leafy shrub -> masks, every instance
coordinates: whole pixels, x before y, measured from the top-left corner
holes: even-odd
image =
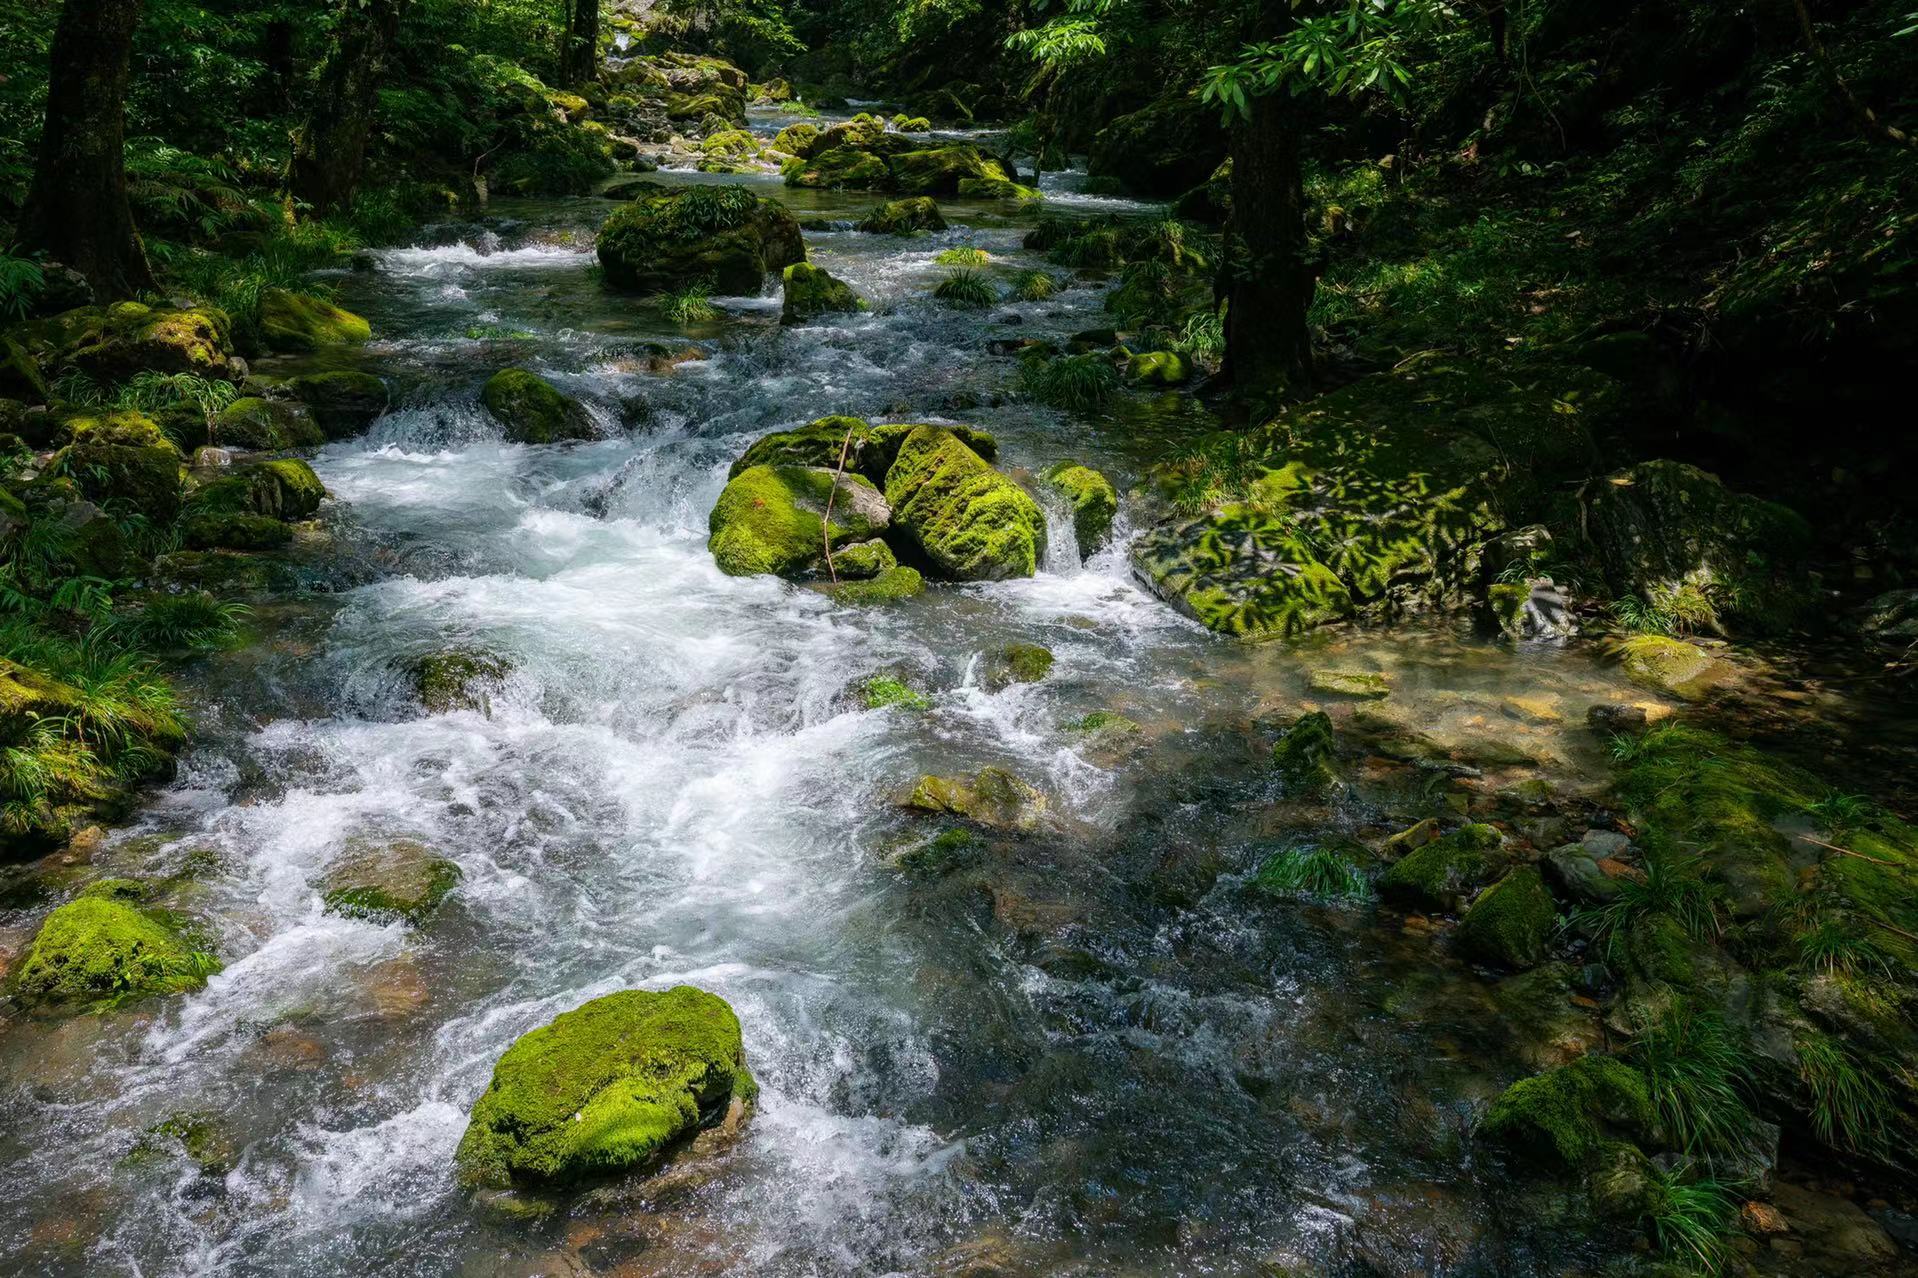
[[[0,318],[21,319],[28,315],[44,284],[44,274],[39,264],[31,259],[0,254]]]

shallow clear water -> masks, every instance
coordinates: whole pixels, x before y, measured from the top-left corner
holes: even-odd
[[[1583,709],[1621,691],[1580,655],[1502,649],[1444,631],[1249,648],[1220,642],[1173,614],[1129,579],[1121,547],[1077,565],[1058,515],[1045,571],[1030,581],[937,590],[897,607],[855,611],[778,580],[726,578],[705,551],[706,518],[732,460],[757,433],[834,412],[969,421],[995,431],[1015,475],[1072,455],[1131,482],[1145,461],[1195,410],[1076,420],[1009,400],[1010,361],[986,354],[992,336],[1065,334],[1102,323],[1100,280],[1086,278],[1045,304],[954,313],[927,298],[939,248],[971,243],[1022,266],[1021,223],[998,206],[951,205],[952,231],[919,240],[809,232],[812,256],[871,299],[871,314],[782,329],[776,296],[722,299],[723,320],[688,332],[595,281],[590,233],[613,205],[586,199],[500,206],[479,223],[438,228],[331,283],[382,337],[338,358],[383,372],[400,401],[365,437],[326,448],[314,462],[333,495],[309,594],[259,611],[260,642],[192,673],[201,738],[179,776],[83,873],[181,875],[170,901],[209,924],[229,965],[201,994],[106,1017],[0,1026],[0,1245],[9,1272],[183,1274],[919,1274],[993,1257],[1010,1272],[1250,1274],[1262,1263],[1524,1273],[1551,1232],[1464,1140],[1474,1109],[1522,1069],[1482,981],[1375,911],[1259,900],[1244,879],[1278,839],[1386,830],[1431,773],[1385,766],[1334,810],[1282,803],[1264,762],[1274,728],[1308,704],[1304,672],[1319,665],[1392,671],[1397,691],[1373,711],[1447,740],[1514,742],[1563,786],[1592,770]],[[450,1156],[494,1061],[514,1037],[595,995],[681,982],[713,989],[737,1008],[764,1099],[743,1143],[697,1180],[613,1187],[535,1223],[492,1220],[453,1187]],[[889,854],[913,828],[893,803],[919,774],[1007,766],[1048,794],[1052,823],[941,878],[890,869]],[[422,930],[323,915],[317,882],[353,838],[417,838],[461,865],[462,885]],[[566,448],[507,445],[477,402],[484,378],[523,363],[588,401],[607,438]],[[484,645],[516,666],[492,713],[422,714],[405,689],[408,660],[454,642]],[[210,1114],[229,1156],[210,1174],[175,1154],[131,1158],[143,1130],[180,1111]],[[1014,638],[1049,644],[1059,663],[1044,683],[983,691],[978,657]],[[931,712],[855,709],[847,685],[880,669],[908,672],[935,693]],[[1100,757],[1061,726],[1094,709],[1120,710],[1146,727],[1136,752]],[[796,193],[801,217],[851,219],[870,198]],[[708,358],[649,373],[644,344],[692,340]]]

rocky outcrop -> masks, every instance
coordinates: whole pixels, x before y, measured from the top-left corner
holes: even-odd
[[[1046,536],[1044,517],[1030,495],[996,471],[954,433],[938,426],[918,426],[904,439],[886,476],[885,491],[903,536],[947,577],[965,582],[1032,576],[1043,556]]]
[[[37,361],[39,371],[49,378],[69,368],[103,383],[117,383],[142,372],[186,373],[223,381],[234,374],[231,336],[224,315],[215,309],[151,307],[137,302],[122,302],[102,307],[81,307],[22,326],[13,335]]]
[[[348,847],[343,858],[328,870],[321,887],[326,912],[382,923],[398,920],[414,925],[422,924],[459,882],[462,874],[456,864],[437,855],[416,840],[400,839],[383,842],[358,839]]]
[[[559,391],[543,379],[525,369],[513,368],[494,374],[482,387],[481,398],[486,408],[504,427],[506,438],[515,443],[541,444],[593,438],[596,432],[590,415],[579,401]]]
[[[94,1010],[157,995],[201,989],[220,964],[210,953],[198,950],[163,918],[119,894],[105,891],[76,899],[54,910],[44,921],[10,979],[9,992],[23,1004],[74,1010]]]
[[[773,574],[792,578],[824,573],[828,536],[836,546],[864,542],[886,531],[892,520],[892,508],[871,481],[856,472],[837,476],[828,468],[787,465],[755,465],[730,480],[711,513],[709,546],[721,570],[731,575]],[[826,523],[829,504],[831,524]]]
[[[744,186],[704,186],[645,193],[617,210],[600,229],[595,248],[608,285],[640,293],[660,292],[703,282],[722,294],[757,295],[767,273],[805,260],[805,248],[796,219],[781,204],[755,196]]]
[[[931,197],[919,196],[886,203],[875,208],[859,224],[859,230],[875,234],[909,235],[921,232],[945,231],[947,223],[937,203]]]

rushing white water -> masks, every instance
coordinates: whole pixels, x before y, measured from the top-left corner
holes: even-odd
[[[1066,333],[1100,323],[1100,280],[1084,279],[1041,306],[956,314],[927,299],[939,249],[966,243],[1021,265],[1020,228],[989,207],[924,240],[810,233],[812,255],[871,300],[871,313],[781,329],[774,299],[727,299],[700,361],[653,373],[634,352],[687,338],[641,303],[601,291],[582,237],[607,206],[587,200],[540,205],[378,255],[376,272],[339,281],[382,334],[368,356],[402,398],[368,434],[319,454],[343,587],[262,619],[262,647],[211,663],[199,689],[209,738],[101,865],[155,878],[210,864],[181,894],[229,962],[203,992],[145,1013],[15,1030],[7,1041],[0,1242],[32,1272],[265,1274],[610,1272],[815,1274],[933,1272],[954,1247],[1022,1248],[1034,1266],[1078,1258],[1097,1272],[1245,1272],[1258,1258],[1314,1246],[1457,1164],[1456,1144],[1429,1132],[1406,1151],[1389,1120],[1422,1040],[1353,1051],[1344,1004],[1380,972],[1352,957],[1348,927],[1250,922],[1234,891],[1169,908],[1129,880],[1186,848],[1232,860],[1270,795],[1241,739],[1247,718],[1297,702],[1300,658],[1221,646],[1142,591],[1126,572],[1123,541],[1080,565],[1057,506],[1043,572],[1029,581],[941,589],[897,607],[854,610],[773,578],[726,578],[705,551],[706,516],[737,453],[760,431],[833,412],[975,422],[995,430],[1015,475],[1072,455],[1132,478],[1139,444],[1113,418],[1078,424],[1006,398],[1011,363],[985,354],[991,336]],[[450,1155],[496,1058],[517,1035],[603,992],[685,982],[716,991],[737,1008],[764,1098],[744,1144],[694,1193],[541,1224],[492,1221],[453,1187]],[[1009,768],[1046,792],[1057,827],[1048,837],[996,851],[983,879],[962,888],[920,883],[887,867],[908,826],[893,801],[921,772],[965,773],[990,764]],[[351,921],[322,912],[319,880],[356,840],[404,837],[458,862],[461,885],[425,928]],[[484,377],[511,362],[535,368],[590,403],[604,440],[550,449],[507,444],[476,400]],[[406,686],[410,660],[456,643],[490,649],[513,665],[489,712],[422,713]],[[146,1128],[179,1111],[208,1114],[230,1151],[209,1174],[172,1155],[128,1159]],[[1145,724],[1150,763],[1102,758],[1061,726],[1094,709],[1118,709]],[[1044,683],[986,691],[979,658],[1009,640],[1045,642],[1059,661]],[[1408,688],[1483,688],[1470,650],[1440,639],[1404,675]],[[934,693],[931,711],[859,709],[847,686],[880,670],[904,673]],[[1547,696],[1578,696],[1591,672],[1541,654],[1519,676]],[[1470,1092],[1454,1066],[1425,1064],[1417,1084]],[[1438,1206],[1488,1227],[1483,1206],[1456,1188]],[[809,215],[856,216],[858,197],[814,197]],[[478,325],[531,334],[527,341],[465,336]]]

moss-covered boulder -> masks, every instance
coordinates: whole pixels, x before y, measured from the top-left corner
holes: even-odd
[[[166,920],[124,899],[104,894],[83,896],[54,910],[44,921],[9,981],[10,993],[24,1004],[80,1010],[111,1006],[149,996],[198,990],[220,966],[211,954],[199,951]]]
[[[804,156],[814,141],[819,137],[821,130],[811,122],[801,121],[786,126],[777,133],[771,143],[771,149],[792,156]]]
[[[955,816],[989,828],[1028,832],[1036,827],[1047,806],[1044,795],[1006,770],[988,766],[972,778],[924,776],[902,803],[909,810]]]
[[[281,352],[305,352],[331,345],[362,345],[371,339],[371,328],[366,320],[323,299],[284,289],[268,289],[261,297],[260,336],[268,349]]]
[[[1216,112],[1193,97],[1184,95],[1160,100],[1138,111],[1115,118],[1095,137],[1087,161],[1090,175],[1115,177],[1137,194],[1171,199],[1203,183],[1227,156],[1227,140]]]
[[[953,145],[898,153],[887,161],[895,188],[904,194],[922,196],[958,196],[961,182],[970,179],[984,179],[1000,182],[1008,181],[1008,175],[998,162],[983,157],[976,147],[966,144]]]
[[[1192,375],[1192,366],[1184,356],[1172,351],[1151,351],[1130,356],[1127,361],[1127,377],[1141,385],[1163,387],[1179,386],[1189,381]]]
[[[329,869],[322,883],[324,908],[330,913],[382,923],[397,920],[417,925],[423,922],[458,883],[462,875],[456,864],[436,855],[427,846],[407,838],[384,842],[356,839],[339,862]]]
[[[856,313],[866,309],[866,304],[848,284],[823,269],[803,262],[786,267],[783,273],[784,301],[782,311],[782,324],[797,324],[824,314],[839,313]]]
[[[10,337],[0,336],[0,397],[31,404],[45,403],[50,398],[48,385],[41,371],[37,357]]]
[[[1014,684],[1042,682],[1051,671],[1056,659],[1051,649],[1039,644],[1017,642],[1006,644],[983,655],[979,669],[980,685],[990,691],[996,691]]]
[[[84,496],[104,507],[138,513],[157,525],[169,524],[180,511],[183,470],[181,453],[152,419],[138,412],[126,410],[68,419],[62,426],[71,442],[56,455],[55,468],[71,475]]]
[[[252,515],[278,520],[304,519],[316,513],[325,496],[325,488],[306,461],[287,458],[237,465],[195,484],[186,497],[187,516]]]
[[[1549,1072],[1515,1082],[1494,1103],[1475,1129],[1480,1139],[1498,1143],[1525,1155],[1566,1170],[1590,1167],[1612,1139],[1650,1139],[1658,1130],[1656,1115],[1644,1077],[1613,1056],[1592,1054]]]
[[[1536,866],[1524,865],[1509,872],[1476,898],[1459,923],[1458,940],[1461,951],[1481,961],[1516,969],[1530,968],[1543,961],[1556,914],[1556,905]]]
[[[709,517],[709,545],[721,570],[731,575],[771,574],[798,578],[822,571],[828,535],[835,545],[863,542],[888,529],[893,511],[874,485],[862,475],[850,472],[835,478],[835,472],[821,467],[758,465],[744,470],[727,484]],[[830,502],[832,523],[829,530],[824,519]]]
[[[1108,478],[1096,470],[1073,461],[1061,461],[1042,473],[1042,480],[1065,499],[1072,509],[1075,537],[1081,558],[1090,558],[1108,542],[1118,503],[1116,490]]]
[[[1130,552],[1134,575],[1175,609],[1215,632],[1251,639],[1294,634],[1351,614],[1352,594],[1337,574],[1318,560],[1318,546],[1302,536],[1297,525],[1284,516],[1250,504],[1230,504],[1206,516],[1152,528],[1135,539]]]
[[[262,552],[276,550],[292,542],[293,530],[286,521],[269,516],[246,512],[190,511],[180,522],[181,539],[188,549],[198,551],[223,550],[245,552]]]
[[[870,579],[842,581],[818,586],[819,590],[838,602],[858,606],[885,604],[912,598],[924,592],[925,586],[922,574],[912,567],[901,565],[887,570]]]
[[[561,392],[543,379],[523,368],[509,368],[494,374],[482,388],[481,399],[486,408],[503,425],[508,441],[527,444],[544,444],[593,438],[595,431],[591,417],[579,401]]]
[[[1045,197],[1041,191],[1008,179],[966,177],[957,183],[956,194],[961,199],[994,200],[1006,200],[1024,204],[1040,203]]]
[[[212,424],[211,439],[215,445],[226,448],[267,451],[316,446],[326,442],[327,436],[308,407],[298,401],[276,400],[248,396],[236,400],[221,411]]]
[[[490,712],[490,694],[512,670],[512,664],[502,657],[478,648],[456,647],[427,654],[415,660],[407,670],[411,684],[422,706],[431,714],[441,714],[461,710]]]
[[[1377,882],[1381,896],[1418,908],[1448,910],[1501,869],[1503,837],[1495,827],[1484,824],[1469,824],[1413,850],[1390,867]]]
[[[935,232],[947,229],[947,223],[937,203],[931,197],[919,196],[886,203],[875,208],[859,223],[858,229],[867,233],[905,236],[923,232]]]
[[[747,1065],[738,1018],[723,999],[687,985],[660,992],[628,990],[595,999],[516,1040],[497,1063],[489,1086],[477,1102],[455,1156],[459,1182],[470,1188],[545,1187],[652,1169],[699,1129],[721,1121],[734,1106],[750,1107],[758,1091]]]
[[[24,326],[14,333],[39,360],[41,370],[49,375],[72,368],[102,382],[115,384],[141,372],[184,373],[224,380],[233,373],[231,336],[224,314],[211,308],[166,308],[128,301],[105,306],[80,307]]]
[[[833,549],[830,562],[831,574],[841,578],[870,579],[891,571],[898,566],[895,554],[883,539],[875,539]]]
[[[607,283],[614,288],[653,294],[704,282],[723,295],[757,295],[768,273],[805,260],[805,248],[797,220],[782,204],[756,196],[745,186],[700,186],[644,194],[614,212],[599,232],[595,248]]]
[[[1717,659],[1696,644],[1662,635],[1631,635],[1609,645],[1611,654],[1625,673],[1636,682],[1688,700],[1700,700],[1728,673]]]
[[[862,419],[845,416],[820,418],[799,427],[771,433],[755,441],[732,466],[728,477],[736,477],[751,466],[773,464],[812,466],[838,470],[843,453],[845,469],[861,474],[877,483],[883,483],[905,439],[917,428],[912,424],[871,424]],[[982,458],[989,461],[998,455],[996,439],[989,433],[963,424],[945,427]]]
[[[887,190],[892,184],[892,172],[885,159],[869,151],[842,147],[815,153],[807,158],[788,161],[782,169],[785,185],[806,189]]]
[[[293,377],[285,384],[293,397],[308,407],[328,440],[350,437],[369,426],[390,407],[390,395],[384,382],[374,374],[353,370],[336,370]]]
[[[1043,556],[1046,534],[1044,516],[1030,495],[995,470],[951,430],[922,424],[907,434],[886,477],[886,494],[900,532],[945,575],[964,582],[1032,576]]]
[[[1339,785],[1339,779],[1334,766],[1335,740],[1331,719],[1321,711],[1301,714],[1283,733],[1273,749],[1273,763],[1291,795],[1312,796]]]

